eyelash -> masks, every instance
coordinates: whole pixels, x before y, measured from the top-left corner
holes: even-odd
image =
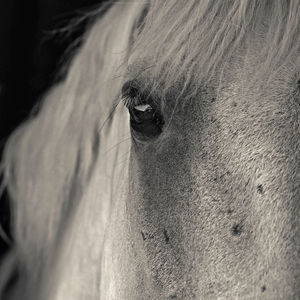
[[[139,104],[141,103],[138,103],[134,100],[136,99],[134,99],[127,95],[127,96],[122,95],[121,99],[125,107],[130,110],[131,109],[135,108],[133,107]]]
[[[138,89],[131,85],[133,84],[130,83],[126,83],[123,87],[122,91],[121,98],[124,104],[128,109],[132,109],[135,105],[138,105],[142,103],[140,93]]]

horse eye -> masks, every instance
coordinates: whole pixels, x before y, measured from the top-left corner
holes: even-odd
[[[129,111],[130,115],[130,123],[132,131],[133,136],[138,139],[153,138],[158,136],[162,132],[162,128],[164,124],[163,118],[158,109],[156,105],[149,95],[146,95],[137,88],[134,82],[130,81],[125,83],[122,89],[122,97],[124,100],[125,104]]]
[[[130,123],[134,134],[139,138],[150,138],[158,136],[162,131],[162,127],[164,123],[161,115],[149,104],[141,104],[129,108],[130,116]]]

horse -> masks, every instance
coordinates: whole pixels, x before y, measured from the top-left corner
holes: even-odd
[[[8,191],[11,199],[13,247],[1,264],[0,290],[3,299],[71,300],[230,299],[300,299],[300,211],[299,190],[300,134],[299,128],[300,74],[300,0],[277,1],[265,0],[178,0],[158,1],[154,0],[126,1],[108,1],[97,11],[68,70],[65,80],[51,88],[44,96],[38,109],[12,135],[7,143],[2,162],[3,185]]]

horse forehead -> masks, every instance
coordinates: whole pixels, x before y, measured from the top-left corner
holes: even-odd
[[[215,74],[215,79],[211,81],[206,85],[203,85],[192,76],[188,81],[186,77],[178,78],[177,82],[168,83],[168,88],[167,92],[162,88],[166,85],[161,79],[154,77],[153,72],[155,64],[150,58],[139,58],[133,57],[129,60],[129,64],[124,77],[126,81],[133,81],[137,86],[146,91],[150,86],[151,93],[159,99],[162,94],[168,97],[168,101],[176,99],[176,95],[180,94],[182,98],[190,94],[190,90],[184,87],[188,85],[194,88],[198,92],[195,96],[204,95],[212,95],[224,100],[235,95],[243,96],[245,98],[255,98],[262,97],[267,98],[271,101],[277,98],[291,98],[292,94],[300,90],[299,81],[300,76],[296,65],[291,62],[286,62],[280,72],[270,78],[264,77],[265,74],[261,74],[261,80],[257,77],[256,83],[247,84],[253,79],[253,76],[259,76],[259,74],[255,74],[255,70],[260,64],[259,52],[254,46],[247,54],[237,57],[233,57],[230,62]],[[183,88],[185,88],[185,92],[182,93]]]

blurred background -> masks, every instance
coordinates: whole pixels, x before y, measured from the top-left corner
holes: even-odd
[[[78,19],[86,13],[100,6],[106,0],[0,0],[0,7],[0,155],[2,155],[3,147],[8,136],[28,115],[42,94],[52,85],[63,78],[63,75],[57,76],[58,71],[64,63],[66,50],[84,33],[88,22],[85,18],[74,27],[62,33],[59,29],[64,28],[73,20]],[[8,198],[6,192],[0,198],[0,223],[6,234],[10,235],[9,225],[10,219]],[[9,246],[1,236],[0,231],[0,258],[7,250]]]

